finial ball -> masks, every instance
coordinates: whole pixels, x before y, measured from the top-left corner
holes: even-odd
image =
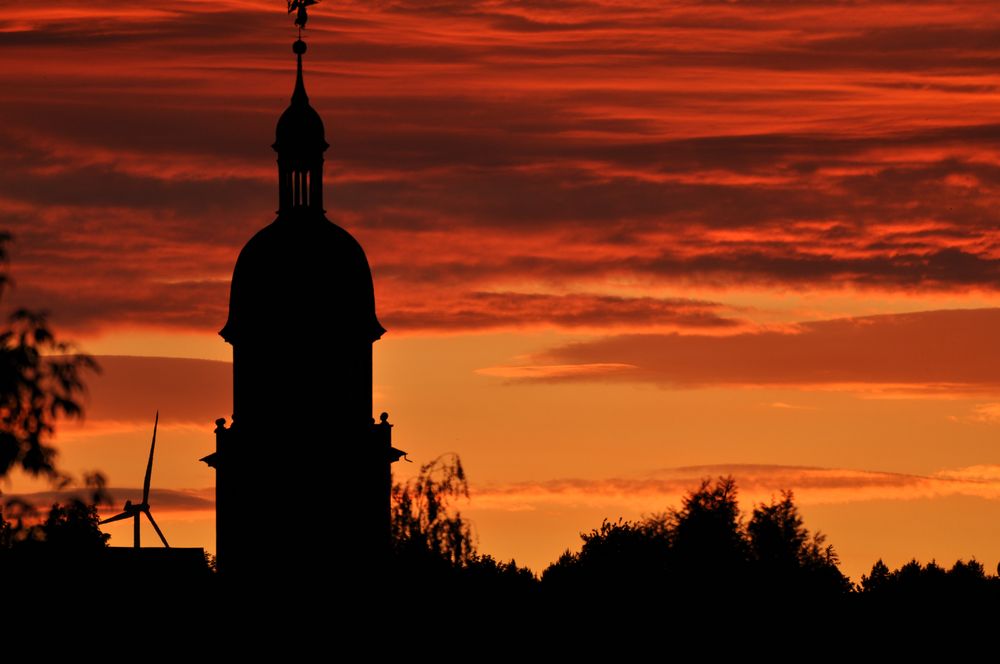
[[[299,55],[301,55],[305,53],[307,49],[306,43],[300,39],[293,42],[293,52]]]

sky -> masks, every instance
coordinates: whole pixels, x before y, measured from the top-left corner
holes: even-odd
[[[359,238],[372,267],[379,318],[389,332],[375,346],[375,409],[390,412],[395,442],[414,462],[393,467],[401,480],[441,454],[459,453],[471,480],[472,499],[459,507],[474,521],[482,551],[541,570],[605,518],[635,518],[672,508],[704,478],[733,474],[744,510],[791,488],[810,529],[824,532],[855,582],[880,557],[890,564],[976,558],[992,571],[1000,553],[1000,354],[1000,17],[993,2],[675,2],[666,0],[321,2],[309,11],[306,89],[326,124],[325,203],[329,218]],[[231,413],[231,348],[216,334],[225,322],[232,266],[243,243],[273,219],[278,197],[272,132],[293,88],[295,28],[278,0],[6,3],[0,11],[0,227],[14,235],[5,305],[45,308],[59,336],[98,356],[104,372],[90,378],[85,421],[61,423],[54,441],[66,471],[102,470],[122,500],[140,484],[155,410],[161,411],[152,509],[171,544],[214,548],[213,473],[197,460],[214,449],[213,421]],[[0,486],[6,493],[50,491],[41,481],[15,475]],[[324,339],[288,338],[304,358],[324,348]],[[113,545],[131,545],[130,524],[109,524]]]

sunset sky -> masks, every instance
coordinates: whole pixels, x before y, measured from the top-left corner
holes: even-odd
[[[475,522],[482,551],[541,570],[603,519],[663,512],[705,477],[734,474],[744,509],[792,488],[810,527],[827,535],[855,582],[881,556],[888,564],[975,557],[992,571],[1000,557],[1000,20],[996,3],[787,2],[324,0],[310,11],[305,85],[327,128],[325,203],[329,218],[359,238],[372,266],[378,314],[388,332],[375,346],[375,409],[390,412],[395,442],[415,463],[394,466],[402,478],[446,451],[460,454],[472,483],[472,502],[461,507]],[[55,442],[66,471],[103,470],[122,499],[140,485],[155,411],[161,411],[152,507],[171,545],[214,547],[213,472],[197,460],[214,449],[213,420],[231,414],[231,348],[216,334],[226,320],[231,271],[242,244],[273,219],[278,200],[273,128],[293,89],[295,30],[281,0],[151,0],[144,2],[50,0],[44,3],[6,3],[0,11],[0,228],[14,234],[6,305],[48,309],[57,333],[99,357],[104,373],[91,379],[86,421],[60,426]],[[304,357],[329,351],[325,340],[290,322],[275,351]],[[48,484],[18,475],[0,485],[5,493],[44,491]],[[113,545],[131,545],[130,523],[109,524]]]

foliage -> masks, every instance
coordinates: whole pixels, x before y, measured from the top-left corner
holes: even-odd
[[[8,521],[0,512],[0,576],[4,581],[4,592],[16,593],[20,589],[32,596],[56,597],[72,588],[86,588],[97,575],[108,581],[105,559],[109,535],[102,533],[98,526],[99,519],[96,505],[76,499],[64,504],[53,504],[44,519],[40,519],[39,514],[32,506],[22,502],[8,502],[6,513],[12,518]]]
[[[42,538],[48,545],[65,550],[98,549],[106,547],[110,535],[102,533],[98,527],[99,518],[96,506],[79,500],[73,500],[66,505],[54,504],[41,527]]]
[[[669,510],[665,526],[670,533],[672,564],[676,567],[686,569],[685,578],[699,578],[704,582],[726,580],[722,577],[743,576],[748,556],[748,543],[741,519],[737,496],[737,489],[734,477],[719,477],[714,484],[709,479],[703,480],[699,488],[687,494],[683,500],[681,510]]]
[[[479,554],[471,525],[456,507],[454,502],[469,499],[468,483],[460,458],[453,453],[439,457],[421,466],[417,477],[403,483],[393,485],[391,496],[391,528],[393,555],[394,593],[406,589],[424,595],[428,601],[441,601],[460,596],[492,599],[521,597],[537,588],[537,579],[529,569],[517,565],[515,561],[501,562],[488,555]]]
[[[36,549],[40,546],[52,551],[67,552],[79,552],[99,550],[106,547],[110,535],[102,533],[98,527],[99,518],[96,505],[87,503],[81,500],[72,500],[65,504],[53,504],[45,519],[37,523],[32,523],[25,518],[27,515],[37,516],[37,512],[22,503],[9,504],[8,511],[13,516],[13,520],[8,520],[0,513],[0,549],[17,549],[26,547]]]
[[[86,485],[90,492],[88,499],[74,498],[63,504],[57,503],[52,505],[44,519],[40,517],[39,511],[31,504],[19,499],[8,500],[4,509],[0,510],[0,550],[41,546],[51,551],[70,552],[82,552],[99,550],[105,548],[110,535],[102,533],[99,528],[98,504],[109,502],[109,496],[106,492],[102,475],[96,473],[85,476]]]
[[[445,562],[450,565],[459,566],[466,564],[475,557],[476,547],[471,527],[457,510],[453,510],[453,501],[469,497],[468,484],[460,458],[454,454],[440,456],[421,466],[418,477],[406,483],[393,485],[391,497],[392,509],[391,521],[392,543],[397,555]]]
[[[890,580],[891,573],[887,565],[880,559],[875,562],[869,575],[862,575],[859,589],[863,592],[874,592],[879,590],[886,586]]]
[[[3,509],[0,509],[0,551],[7,550],[13,547],[16,532],[13,525],[5,518]]]
[[[17,467],[34,476],[44,475],[62,488],[71,482],[70,478],[56,469],[55,462],[56,450],[48,442],[54,433],[56,420],[62,417],[82,417],[80,400],[84,392],[83,373],[98,368],[93,358],[74,352],[72,345],[56,339],[43,312],[18,309],[9,316],[7,328],[0,329],[0,479]],[[40,583],[83,575],[86,564],[106,547],[109,537],[98,529],[97,504],[106,499],[103,476],[94,474],[85,477],[86,484],[93,489],[92,501],[72,500],[66,504],[54,504],[43,520],[33,505],[18,499],[9,499],[0,509],[0,565],[7,580],[19,579],[23,583]],[[10,283],[6,268],[9,234],[0,232],[0,296]]]
[[[850,584],[837,567],[837,555],[821,534],[811,535],[804,526],[790,491],[782,494],[782,499],[756,506],[748,524],[743,523],[737,500],[737,488],[733,477],[720,477],[714,482],[707,480],[685,496],[680,507],[636,521],[603,522],[600,528],[581,535],[583,545],[579,553],[566,552],[542,574],[543,586],[558,593],[569,592],[577,594],[592,591],[629,595],[662,592],[691,597],[711,597],[720,593],[739,594],[762,591],[786,594],[808,592],[817,595],[835,595],[850,591]]]
[[[528,568],[518,566],[514,560],[506,561],[499,561],[488,555],[476,554],[468,560],[462,570],[463,581],[469,589],[479,592],[488,592],[494,597],[506,594],[523,594],[533,592],[536,588],[538,580],[534,573]]]
[[[757,505],[747,526],[747,532],[751,558],[756,567],[760,581],[773,589],[777,587],[786,593],[794,592],[800,594],[831,592],[848,592],[851,588],[850,582],[838,569],[839,560],[832,545],[825,544],[825,536],[818,532],[811,535],[804,525],[791,491],[783,491],[780,500],[772,499],[771,503]]]
[[[583,544],[580,552],[575,554],[567,550],[557,561],[543,572],[542,580],[544,585],[553,591],[577,593],[585,587],[600,592],[615,592],[620,589],[635,588],[659,584],[668,569],[670,546],[670,533],[661,519],[653,517],[636,522],[619,519],[614,522],[605,519],[599,528],[580,534]]]
[[[747,529],[751,539],[751,552],[754,558],[766,566],[779,568],[799,565],[808,554],[808,533],[803,526],[803,522],[793,501],[792,491],[783,491],[781,501],[774,500],[769,504],[760,504],[755,508]],[[822,536],[817,534],[813,539],[814,546],[822,545]]]
[[[84,392],[83,373],[99,370],[93,357],[75,352],[72,345],[57,339],[48,324],[46,312],[18,309],[10,315],[8,328],[0,332],[0,478],[16,466],[33,475],[45,475],[55,480],[65,479],[54,467],[56,450],[46,442],[53,434],[56,420],[62,416],[73,418],[82,416],[80,399]],[[0,233],[0,262],[5,262],[7,257],[6,245],[10,238],[10,234]],[[0,275],[0,292],[11,281],[4,270]]]
[[[216,556],[205,551],[204,556],[205,565],[207,569],[214,573],[218,571],[217,564],[217,560]]]
[[[962,598],[987,597],[995,600],[1000,599],[1000,577],[987,575],[982,564],[974,559],[967,561],[957,560],[950,570],[946,570],[934,561],[922,565],[914,559],[892,571],[880,558],[873,566],[868,575],[862,575],[858,590],[869,597],[914,600],[933,600]]]

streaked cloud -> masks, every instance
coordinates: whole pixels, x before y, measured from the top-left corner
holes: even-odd
[[[638,368],[634,365],[621,363],[577,363],[575,364],[552,364],[528,366],[502,366],[479,369],[476,373],[487,376],[516,379],[559,380],[559,379],[590,378],[604,379],[613,375],[627,375]]]
[[[459,295],[442,307],[441,298],[418,299],[412,302],[392,302],[385,317],[389,327],[407,330],[490,330],[506,328],[536,328],[540,327],[604,329],[610,327],[639,328],[724,329],[738,326],[741,320],[726,316],[725,308],[717,303],[678,298],[627,297],[584,293],[559,295],[538,293],[494,292],[475,292]]]
[[[803,323],[787,330],[744,332],[731,335],[677,334],[618,335],[549,349],[522,366],[496,367],[484,371],[493,375],[551,380],[617,380],[654,383],[668,387],[731,386],[811,386],[855,389],[884,387],[893,392],[995,392],[1000,390],[1000,359],[995,352],[995,340],[1000,331],[1000,309],[938,311],[853,318]],[[575,373],[566,369],[575,365],[592,369]],[[549,365],[560,368],[555,374],[545,372]],[[607,371],[592,370],[596,367],[607,367]]]
[[[975,406],[973,416],[977,421],[986,422],[996,422],[1000,421],[1000,404],[993,402]]]
[[[814,410],[817,408],[813,406],[798,405],[779,401],[775,401],[765,405],[770,408],[782,410]]]
[[[215,512],[215,490],[213,486],[208,488],[184,490],[151,488],[149,500],[154,515],[180,512]],[[3,502],[13,499],[22,500],[44,511],[50,506],[57,503],[65,504],[72,500],[82,500],[89,503],[92,495],[83,489],[46,491],[23,494],[3,494]],[[131,500],[135,505],[142,502],[142,487],[139,488],[110,488],[106,490],[110,497],[112,503],[99,506],[99,512],[102,518],[119,513],[126,500]]]
[[[708,327],[728,324],[727,291],[735,288],[779,292],[785,289],[1000,295],[997,210],[1000,152],[997,105],[1000,21],[992,3],[874,3],[530,2],[356,2],[317,5],[310,25],[307,85],[328,127],[327,200],[330,216],[357,235],[369,253],[382,315],[393,332],[530,328]],[[139,6],[54,0],[43,7],[12,5],[0,20],[0,82],[7,91],[0,142],[8,166],[0,176],[0,214],[17,239],[13,261],[17,302],[50,308],[57,324],[90,334],[124,326],[212,332],[224,323],[228,280],[240,245],[269,220],[276,201],[270,136],[292,88],[291,21],[270,2],[159,0]],[[677,300],[688,288],[717,305],[696,311]]]
[[[602,479],[563,479],[476,487],[471,503],[477,508],[515,511],[573,507],[598,507],[653,513],[679,506],[683,496],[697,488],[701,480],[731,475],[736,479],[741,507],[750,512],[753,504],[769,501],[783,490],[792,490],[798,503],[804,505],[863,502],[877,500],[907,500],[957,495],[978,497],[993,500],[1000,499],[1000,466],[982,466],[942,471],[931,475],[916,475],[873,471],[772,465],[751,465],[737,464],[696,466],[665,469],[639,476]]]
[[[793,490],[798,503],[804,505],[853,503],[877,500],[907,500],[948,496],[972,496],[993,500],[1000,499],[1000,467],[985,465],[945,470],[931,475],[919,475],[859,470],[752,464],[722,464],[661,469],[641,476],[599,479],[561,479],[472,486],[472,505],[478,510],[531,511],[556,507],[598,507],[634,510],[651,513],[678,506],[684,495],[696,489],[702,480],[731,475],[736,479],[742,508],[749,511],[755,503],[768,501],[784,490]],[[214,487],[200,489],[151,489],[150,502],[156,513],[215,511]],[[84,489],[4,495],[4,499],[20,498],[40,508],[77,498],[86,500],[90,497]],[[102,516],[117,513],[126,499],[136,502],[141,500],[142,488],[119,488],[108,488],[112,503],[101,507]]]

